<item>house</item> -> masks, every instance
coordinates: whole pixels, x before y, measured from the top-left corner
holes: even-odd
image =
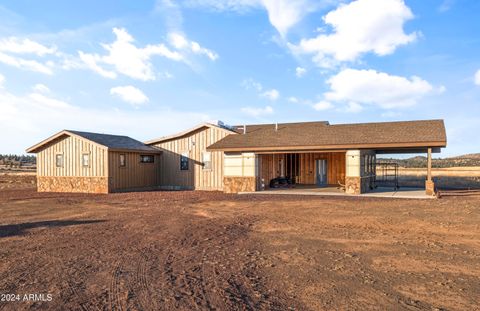
[[[103,193],[156,188],[158,184],[160,151],[131,138],[126,136],[111,135],[68,130],[64,130],[29,148],[27,152],[37,154],[37,189],[41,192],[70,192]]]
[[[367,192],[376,185],[376,155],[381,154],[422,153],[428,155],[426,190],[427,194],[434,194],[434,185],[431,175],[431,155],[446,147],[446,134],[443,120],[412,121],[346,124],[331,124],[325,121],[234,126],[206,123],[176,134],[151,140],[144,144],[124,136],[120,136],[64,131],[29,149],[28,152],[38,152],[39,191],[73,190],[95,192],[97,188],[105,192],[151,187],[169,190],[215,190],[230,193],[260,191],[268,188],[271,180],[278,177],[287,177],[297,184],[311,187],[342,186],[347,194],[359,194]],[[79,139],[102,151],[90,152],[92,160],[104,170],[92,172],[81,165],[80,158],[83,158],[83,149],[77,147],[72,149],[70,140]],[[63,167],[58,167],[55,158],[59,152],[73,157],[75,161],[67,173]],[[132,167],[122,169],[118,162],[127,145],[131,147],[128,160]],[[142,157],[151,155],[155,163],[143,163]],[[123,147],[113,143],[124,138]],[[82,185],[68,186],[71,180]],[[58,177],[69,176],[68,179]]]
[[[446,134],[443,120],[415,121],[349,124],[332,125],[327,122],[310,122],[255,125],[236,127],[237,134],[228,136],[209,146],[207,150],[224,152],[223,191],[232,193],[263,190],[274,177],[287,176],[294,179],[299,184],[322,186],[344,184],[346,194],[358,194],[365,193],[374,186],[376,171],[376,154],[424,153],[428,155],[426,190],[427,194],[434,194],[434,185],[431,175],[431,152],[440,152],[441,148],[446,147]]]

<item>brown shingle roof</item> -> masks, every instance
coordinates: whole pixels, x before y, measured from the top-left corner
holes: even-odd
[[[211,150],[240,151],[300,149],[306,150],[311,149],[330,149],[340,148],[344,149],[363,148],[381,148],[438,147],[446,147],[446,134],[443,120],[426,120],[422,121],[414,121],[344,124],[331,125],[325,122],[284,123],[278,125],[278,131],[275,130],[275,124],[247,126],[246,134],[243,134],[243,126],[236,127],[239,134],[230,135],[208,147]]]

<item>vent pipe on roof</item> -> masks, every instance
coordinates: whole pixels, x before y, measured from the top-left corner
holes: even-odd
[[[243,127],[243,134],[246,134],[247,131],[246,126],[245,124]]]
[[[275,131],[278,131],[278,124],[276,121],[275,126]]]

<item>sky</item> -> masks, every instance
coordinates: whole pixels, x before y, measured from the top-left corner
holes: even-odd
[[[227,124],[271,123],[328,120],[331,124],[433,119],[445,119],[448,144],[441,157],[480,152],[480,11],[480,1],[474,0],[315,0],[172,0],[36,1],[0,1],[0,153],[25,154],[25,149],[63,129],[70,129],[124,135],[143,141],[175,133],[200,123],[220,120]]]

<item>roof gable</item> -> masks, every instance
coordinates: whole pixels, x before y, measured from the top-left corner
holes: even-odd
[[[146,141],[145,144],[150,145],[156,144],[162,142],[179,138],[187,135],[202,128],[214,128],[222,130],[229,133],[230,134],[236,134],[235,130],[230,130],[226,128],[209,123],[202,123],[198,125],[196,125],[196,126],[181,132],[172,135],[160,137],[158,138]]]

